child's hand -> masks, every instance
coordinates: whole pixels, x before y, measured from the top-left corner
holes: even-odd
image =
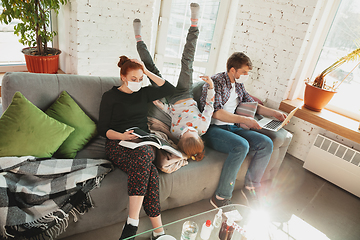
[[[155,100],[154,102],[153,100],[153,104],[161,109],[164,109],[164,104],[159,100]]]
[[[204,81],[209,84],[209,89],[213,89],[213,83],[212,79],[208,76],[200,76],[200,78]]]

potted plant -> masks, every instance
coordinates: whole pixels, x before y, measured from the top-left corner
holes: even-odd
[[[15,18],[21,21],[14,26],[14,33],[20,37],[19,42],[30,47],[26,47],[22,51],[25,55],[26,65],[29,72],[46,73],[56,73],[58,70],[58,58],[61,51],[57,49],[48,47],[47,43],[51,41],[56,34],[56,31],[51,31],[50,26],[51,21],[50,16],[50,12],[52,11],[57,14],[61,5],[66,4],[68,0],[1,0],[3,9],[2,13],[0,15],[0,22],[8,24]]]
[[[341,58],[323,71],[315,78],[314,82],[311,83],[309,79],[306,79],[306,84],[304,96],[304,107],[314,111],[321,111],[328,103],[336,92],[339,87],[350,74],[359,66],[360,62],[340,81],[336,81],[331,86],[326,84],[325,76],[333,71],[343,64],[347,62],[354,61],[358,61],[360,56],[360,48],[356,49],[347,55]]]

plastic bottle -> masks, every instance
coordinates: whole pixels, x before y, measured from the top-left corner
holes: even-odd
[[[233,221],[230,217],[229,219],[225,220],[222,224],[221,228],[219,232],[219,239],[222,240],[230,240],[234,231],[234,227],[232,226],[234,222]]]
[[[200,238],[204,240],[208,240],[210,238],[211,232],[213,227],[210,220],[207,220],[203,225],[201,230],[200,237]]]
[[[219,209],[218,213],[216,214],[213,221],[213,225],[215,228],[219,228],[221,226],[222,216],[222,209]]]

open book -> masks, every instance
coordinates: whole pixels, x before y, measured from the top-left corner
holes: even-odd
[[[159,149],[163,149],[179,157],[182,157],[182,153],[176,149],[171,146],[170,143],[159,137],[154,134],[148,133],[144,131],[137,127],[133,127],[126,130],[126,131],[133,130],[134,130],[133,134],[137,136],[138,136],[138,138],[133,140],[123,140],[119,142],[119,145],[129,148],[134,149],[141,146],[146,145],[151,145],[156,147]]]

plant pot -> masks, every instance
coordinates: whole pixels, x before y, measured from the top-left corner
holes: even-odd
[[[59,58],[60,50],[53,48],[48,48],[49,55],[45,56],[41,56],[35,55],[32,54],[36,48],[28,48],[30,47],[22,49],[22,53],[24,53],[27,68],[29,72],[36,73],[47,73],[52,74],[57,73],[58,69]]]
[[[334,91],[325,90],[317,87],[315,87],[308,83],[304,83],[306,84],[304,96],[304,107],[311,110],[319,112],[320,111],[327,105],[332,98],[333,96],[336,92]]]

